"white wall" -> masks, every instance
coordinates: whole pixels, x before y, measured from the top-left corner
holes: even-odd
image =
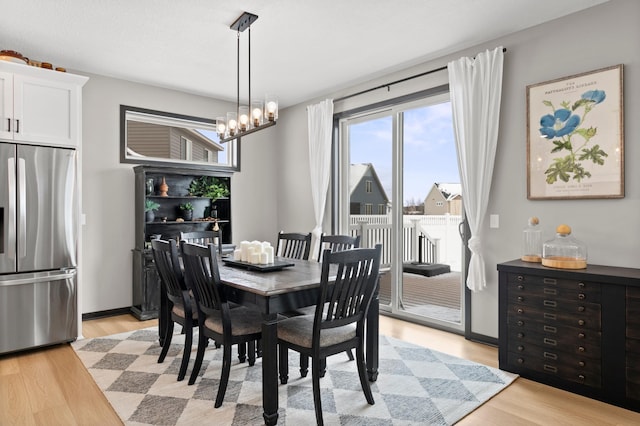
[[[540,218],[545,239],[552,238],[556,225],[567,222],[573,228],[574,236],[588,244],[589,263],[640,268],[638,235],[640,235],[640,186],[640,168],[633,167],[640,159],[640,150],[636,141],[640,135],[639,121],[640,111],[640,27],[637,23],[640,12],[640,2],[633,0],[613,0],[602,5],[436,60],[339,92],[327,94],[327,98],[335,98],[423,71],[441,67],[449,61],[501,45],[506,47],[499,141],[488,214],[500,214],[500,229],[490,229],[487,220],[484,226],[488,287],[483,291],[472,295],[472,333],[498,337],[498,277],[495,264],[520,257],[521,234],[529,216],[536,215]],[[527,201],[526,176],[526,116],[525,101],[527,85],[619,64],[624,63],[626,198],[613,200]],[[313,213],[309,191],[308,162],[306,147],[306,106],[320,100],[315,99],[285,110],[286,124],[281,126],[281,168],[277,177],[279,202],[278,225],[290,229],[312,229]],[[444,72],[385,90],[367,95],[366,99],[351,99],[350,105],[336,104],[336,110],[353,108],[354,102],[364,104],[412,91],[425,89],[438,83]]]
[[[231,104],[207,98],[96,75],[89,75],[90,79],[83,89],[83,121],[82,210],[86,215],[86,224],[83,228],[82,254],[81,313],[89,313],[132,306],[132,250],[134,246],[134,164],[119,164],[120,128],[119,108],[121,104],[189,115],[213,118],[233,108]],[[235,173],[231,180],[232,196],[232,222],[234,243],[244,239],[266,238],[276,232],[276,209],[271,201],[274,197],[275,179],[274,167],[267,166],[275,164],[274,133],[270,129],[246,138],[241,147],[241,173]]]

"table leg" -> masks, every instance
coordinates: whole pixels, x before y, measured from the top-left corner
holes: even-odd
[[[264,411],[263,416],[266,425],[276,425],[278,418],[278,365],[277,342],[277,314],[263,314],[262,331],[262,375],[263,407]]]
[[[369,381],[373,382],[377,381],[379,360],[379,285],[377,285],[367,314],[366,325],[366,364]]]

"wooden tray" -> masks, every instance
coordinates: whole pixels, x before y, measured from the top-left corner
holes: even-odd
[[[586,269],[587,265],[586,259],[582,259],[569,257],[561,257],[557,256],[557,257],[542,258],[542,265],[553,268],[564,269]]]
[[[287,267],[291,267],[295,265],[294,263],[286,261],[275,259],[274,263],[264,264],[254,264],[247,262],[235,260],[231,258],[223,258],[222,260],[226,265],[244,268],[249,270],[253,270],[263,272],[267,272],[280,270]]]

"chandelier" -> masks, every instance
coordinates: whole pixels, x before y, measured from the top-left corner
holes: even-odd
[[[227,113],[226,117],[216,117],[216,128],[221,143],[227,142],[238,138],[275,125],[278,117],[278,98],[267,94],[263,100],[251,99],[251,24],[257,20],[258,16],[245,11],[230,27],[233,30],[237,31],[237,96],[236,111]],[[248,29],[248,103],[241,105],[240,100],[240,33]]]

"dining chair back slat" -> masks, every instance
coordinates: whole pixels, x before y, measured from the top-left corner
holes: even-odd
[[[218,252],[218,255],[222,255],[222,233],[220,228],[218,230],[183,232],[180,233],[180,240],[204,246],[206,246],[209,244],[214,244]]]

